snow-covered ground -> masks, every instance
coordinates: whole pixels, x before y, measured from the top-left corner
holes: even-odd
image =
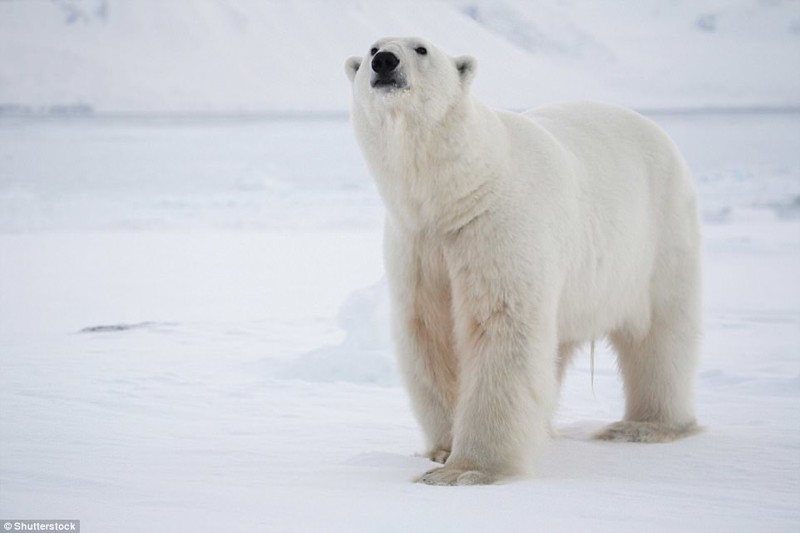
[[[800,531],[800,184],[800,49],[800,3],[796,0],[569,0],[374,0],[265,2],[256,0],[0,0],[0,518],[78,518],[86,531],[256,531],[295,532],[540,531]],[[622,395],[611,352],[600,348],[593,388],[587,354],[571,369],[556,422],[562,435],[547,449],[535,477],[497,486],[444,488],[415,485],[409,480],[433,465],[413,454],[423,446],[391,357],[381,251],[382,206],[343,115],[350,99],[342,62],[387,33],[425,35],[453,54],[474,54],[480,63],[474,91],[489,104],[517,109],[563,98],[594,98],[665,111],[651,115],[675,137],[695,172],[704,221],[706,327],[697,396],[703,434],[674,444],[645,446],[594,442],[590,433],[621,415]],[[685,112],[705,108],[737,108],[737,112]]]
[[[0,119],[0,518],[79,518],[85,531],[248,531],[305,532],[514,531],[793,532],[800,529],[800,191],[800,113],[746,114],[667,114],[654,116],[677,140],[695,172],[703,210],[705,245],[705,338],[698,384],[698,410],[705,432],[673,444],[643,445],[594,442],[590,433],[621,415],[622,397],[611,353],[600,349],[592,390],[587,354],[569,373],[556,423],[562,435],[548,447],[535,477],[497,486],[445,488],[411,484],[411,478],[433,465],[413,455],[423,444],[397,377],[386,334],[386,305],[381,262],[381,206],[345,120],[71,119]]]

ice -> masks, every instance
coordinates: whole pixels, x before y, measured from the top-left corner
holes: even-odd
[[[286,379],[299,379],[312,382],[344,382],[390,386],[397,385],[399,381],[391,353],[389,326],[389,307],[386,283],[382,282],[372,286],[355,291],[342,306],[338,320],[340,328],[347,332],[344,340],[339,344],[320,348],[289,361],[281,361],[273,372],[279,377]]]
[[[381,224],[382,212],[374,186],[361,159],[348,125],[343,118],[333,120],[221,119],[204,122],[202,118],[129,118],[15,119],[0,122],[0,157],[4,158],[0,182],[0,228],[5,231],[58,230],[126,230],[151,229],[344,227]],[[37,157],[42,142],[47,144],[47,158]]]

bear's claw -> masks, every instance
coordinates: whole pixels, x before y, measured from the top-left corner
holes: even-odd
[[[429,471],[424,474],[415,480],[416,482],[431,485],[444,486],[467,485],[486,485],[494,483],[494,478],[490,475],[484,472],[476,470],[466,470],[444,466]]]
[[[445,464],[450,455],[450,450],[444,449],[435,449],[426,454],[429,459],[433,461],[438,463]]]
[[[607,441],[648,443],[669,442],[697,433],[701,429],[693,422],[677,426],[673,426],[650,422],[628,421],[619,421],[608,426],[595,435],[595,439]]]

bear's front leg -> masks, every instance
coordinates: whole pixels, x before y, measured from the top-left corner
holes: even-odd
[[[430,243],[422,236],[405,232],[387,222],[385,240],[386,266],[391,298],[392,326],[397,358],[411,401],[412,407],[426,438],[425,456],[436,462],[445,463],[451,453],[453,420],[458,391],[458,364],[454,350],[453,323],[451,312],[451,292],[441,248]]]
[[[459,358],[459,393],[454,422],[452,453],[444,466],[427,472],[417,480],[430,485],[462,485],[491,483],[501,478],[525,473],[535,450],[549,439],[549,426],[557,395],[556,355],[557,351],[556,306],[552,288],[558,284],[547,284],[548,274],[544,269],[531,270],[535,263],[519,249],[503,249],[503,244],[514,243],[514,239],[482,239],[479,227],[463,233],[446,253],[451,277],[457,350]]]

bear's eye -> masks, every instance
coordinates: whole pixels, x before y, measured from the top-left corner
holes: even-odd
[[[370,51],[370,54],[373,56],[377,53],[378,49],[378,48],[373,47]]]
[[[427,53],[427,49],[424,47],[421,46],[414,49],[420,55],[426,55]]]

